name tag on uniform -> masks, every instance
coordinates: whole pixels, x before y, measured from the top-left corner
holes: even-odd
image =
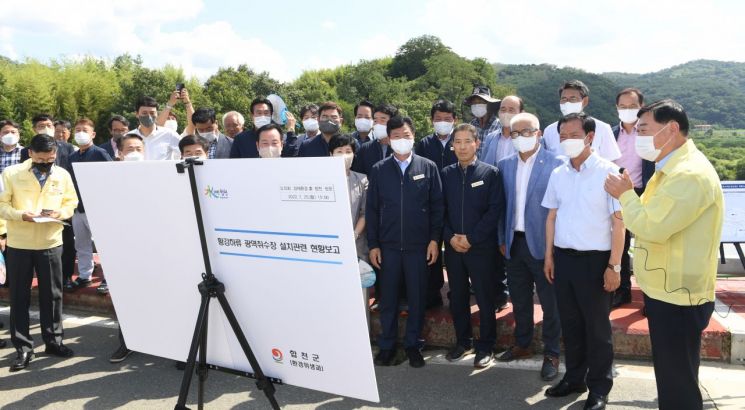
[[[415,181],[425,178],[424,177],[426,176],[423,174],[418,174],[420,175],[416,175],[411,178]]]
[[[471,184],[472,189],[473,188],[484,185],[484,181],[482,180],[480,181],[478,181]]]

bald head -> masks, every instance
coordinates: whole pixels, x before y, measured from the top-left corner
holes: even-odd
[[[513,116],[524,111],[524,105],[522,100],[519,96],[510,95],[505,97],[501,100],[498,116],[499,114],[499,120],[503,127],[508,128],[510,127],[511,120]]]

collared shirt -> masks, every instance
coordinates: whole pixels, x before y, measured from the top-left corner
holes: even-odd
[[[494,113],[487,121],[484,127],[481,127],[480,122],[478,118],[473,118],[470,123],[477,128],[479,140],[484,141],[486,136],[502,128],[498,116]],[[483,143],[477,151],[477,156],[482,157]]]
[[[594,152],[581,164],[579,172],[568,162],[558,167],[552,172],[545,195],[542,202],[542,206],[549,209],[557,209],[554,243],[555,247],[585,251],[595,250],[600,251],[607,251],[611,249],[611,230],[613,213],[621,210],[620,203],[605,191],[604,184],[608,174],[618,172],[618,166],[602,158]]]
[[[412,153],[409,153],[408,157],[403,161],[399,160],[394,154],[394,159],[399,166],[401,170],[402,174],[405,173],[406,169],[409,165],[411,162],[412,157]]]
[[[594,118],[596,125],[595,135],[592,144],[592,149],[601,157],[609,161],[613,161],[621,157],[621,152],[616,141],[611,128],[609,124]],[[560,138],[558,130],[558,122],[554,122],[545,128],[543,139],[548,150],[558,155],[565,155],[560,146]]]
[[[693,141],[689,140],[657,164],[662,167],[651,177],[641,198],[632,190],[625,191],[620,197],[625,225],[635,236],[634,273],[638,283],[645,294],[654,299],[682,306],[692,306],[714,301],[718,263],[718,253],[724,213],[724,203],[720,180],[714,168],[702,152],[697,149]]]
[[[138,135],[143,138],[145,153],[144,151],[145,160],[167,160],[180,159],[181,155],[178,145],[180,138],[178,134],[169,128],[164,127],[160,127],[156,125],[154,129],[148,136],[144,136],[138,127],[126,133]]]
[[[638,133],[636,125],[634,125],[631,132],[627,133],[622,123],[619,126],[619,135],[617,141],[618,146],[622,156],[614,161],[618,166],[626,169],[629,173],[632,181],[635,188],[640,188],[643,186],[642,175],[642,160],[636,152],[635,143]]]
[[[447,143],[450,141],[452,133],[446,136],[446,138],[442,139],[438,134],[437,137],[440,143],[442,144],[443,148],[446,147]]]
[[[0,174],[6,167],[20,163],[21,156],[21,152],[23,148],[20,144],[16,144],[15,148],[7,153],[4,149],[0,149]]]
[[[515,223],[514,230],[524,232],[525,230],[525,207],[529,182],[533,167],[541,147],[540,147],[525,161],[523,161],[518,154],[517,162],[515,190],[516,192],[515,215],[514,219]]]
[[[655,171],[661,171],[670,159],[677,149],[676,149],[667,154],[667,155],[657,162],[655,164]]]
[[[509,136],[503,136],[502,132],[503,128],[500,127],[499,129],[487,135],[483,141],[481,153],[483,157],[482,161],[495,167],[499,161],[517,152],[515,149],[511,139]]]
[[[32,165],[31,170],[34,175],[42,188],[43,188],[48,178],[52,172],[52,168],[50,168],[49,172],[43,173],[36,168],[35,169]]]

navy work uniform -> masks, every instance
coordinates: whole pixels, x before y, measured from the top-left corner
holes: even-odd
[[[382,144],[377,140],[369,140],[361,145],[355,155],[351,169],[352,171],[364,174],[369,175],[374,165],[378,162],[391,155],[393,151],[389,145]]]
[[[452,146],[452,133],[443,140],[433,133],[418,141],[414,149],[416,154],[427,158],[434,162],[440,170],[452,164],[457,163],[457,159]],[[430,271],[427,293],[427,307],[442,306],[441,290],[444,285],[443,264],[443,254],[440,253],[435,263],[429,267]]]
[[[427,247],[431,241],[439,242],[441,238],[444,210],[442,187],[439,172],[434,162],[413,153],[403,162],[394,157],[389,157],[373,166],[368,177],[369,181],[366,210],[368,244],[370,249],[381,248],[382,268],[379,280],[381,284],[382,292],[379,304],[382,333],[378,339],[380,350],[392,350],[395,346],[398,330],[399,283],[405,281],[409,310],[404,341],[404,348],[421,348],[420,336],[424,321],[425,301],[428,272],[427,263]]]
[[[498,221],[504,205],[502,181],[496,168],[477,159],[465,168],[456,163],[446,167],[441,172],[446,212],[443,234],[446,252],[445,258],[450,288],[450,306],[458,344],[468,349],[472,346],[471,312],[470,305],[469,278],[476,296],[480,318],[480,338],[474,346],[479,352],[491,352],[494,347],[496,339],[496,328],[495,307],[496,255],[498,247]],[[467,252],[461,253],[454,250],[449,242],[455,234],[465,234],[471,247]]]

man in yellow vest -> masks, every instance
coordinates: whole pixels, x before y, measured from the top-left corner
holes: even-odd
[[[45,344],[45,353],[61,357],[72,357],[73,351],[62,344],[63,331],[62,324],[62,225],[60,221],[71,217],[78,203],[77,197],[70,174],[63,168],[53,165],[58,151],[53,137],[43,134],[33,137],[29,149],[29,159],[5,169],[2,174],[4,189],[0,196],[0,218],[7,220],[7,271],[10,288],[11,307],[10,318],[11,341],[18,355],[11,365],[10,371],[17,371],[26,368],[34,356],[32,339],[29,332],[29,312],[31,285],[35,271],[38,279],[39,305],[42,338]]]
[[[699,389],[698,376],[702,332],[708,325],[714,306],[717,260],[723,217],[723,197],[720,180],[713,166],[688,137],[689,123],[686,113],[681,105],[667,98],[642,108],[638,113],[638,135],[634,146],[640,158],[656,162],[656,170],[641,198],[635,193],[629,173],[608,176],[605,186],[607,193],[620,200],[625,225],[636,237],[634,248],[634,273],[643,292],[649,325],[658,395],[659,409],[702,409],[702,397]]]

